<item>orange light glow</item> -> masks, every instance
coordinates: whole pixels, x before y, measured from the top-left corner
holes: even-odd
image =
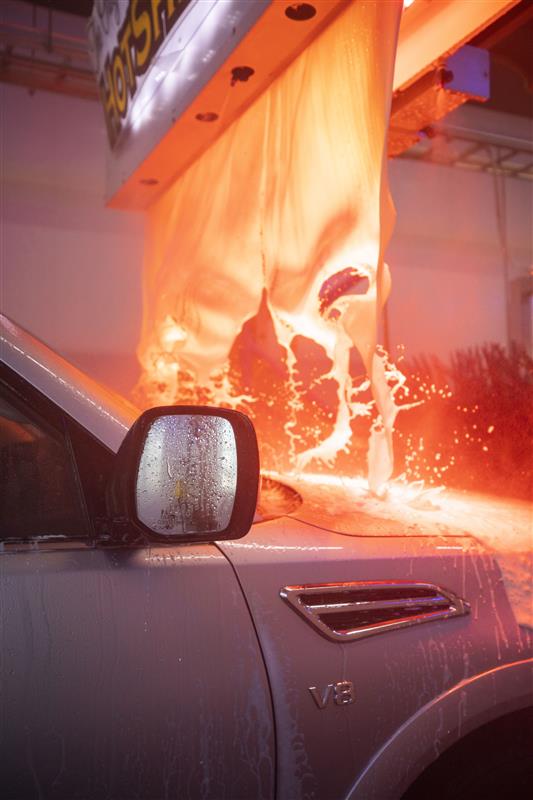
[[[352,453],[370,433],[370,444],[365,448],[370,489],[379,494],[393,471],[392,434],[398,408],[394,398],[404,378],[377,346],[378,318],[390,291],[390,275],[382,255],[394,223],[386,176],[386,140],[400,2],[386,3],[353,3],[320,35],[272,85],[150,209],[145,276],[145,313],[139,356],[145,372],[139,389],[143,404],[195,401],[239,406],[251,414],[259,431],[265,467],[337,465],[338,453]],[[362,471],[352,463],[349,472]]]

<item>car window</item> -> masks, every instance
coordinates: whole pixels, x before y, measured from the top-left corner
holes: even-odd
[[[0,539],[28,539],[48,537],[83,537],[88,533],[74,464],[66,437],[30,412],[22,409],[4,390],[0,388]]]

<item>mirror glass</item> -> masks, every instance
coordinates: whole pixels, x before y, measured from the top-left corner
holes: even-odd
[[[237,449],[233,428],[226,418],[209,415],[163,415],[153,421],[147,432],[137,474],[136,497],[138,519],[156,533],[169,535],[217,533],[224,530],[229,524],[233,508],[237,484]]]

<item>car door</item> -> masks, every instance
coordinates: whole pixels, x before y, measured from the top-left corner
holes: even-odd
[[[171,798],[207,798],[231,800],[274,797],[274,751],[272,714],[268,682],[252,622],[232,567],[215,544],[123,548],[105,538],[104,485],[113,455],[30,386],[4,368],[0,382],[0,498],[1,700],[0,787],[4,800],[23,798],[111,798],[115,800]]]

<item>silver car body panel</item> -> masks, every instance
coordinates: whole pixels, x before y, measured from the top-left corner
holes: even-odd
[[[443,752],[462,737],[484,724],[491,722],[501,716],[531,706],[533,687],[533,658],[500,665],[483,673],[464,680],[426,704],[401,726],[375,755],[357,780],[346,800],[398,800],[418,776]]]
[[[346,536],[316,528],[290,518],[257,524],[243,540],[218,544],[233,563],[251,609],[264,654],[272,690],[276,720],[279,800],[296,800],[306,798],[345,798],[373,759],[406,723],[426,706],[465,681],[505,663],[527,659],[523,635],[515,620],[495,561],[470,537],[384,537]],[[357,641],[329,641],[278,595],[283,587],[306,584],[363,581],[403,581],[440,585],[470,603],[472,613],[387,632]],[[310,686],[326,698],[325,687],[343,681],[353,682],[355,702],[341,706],[329,701],[321,710],[311,695]],[[486,703],[491,706],[495,699],[488,693]],[[392,787],[390,797],[400,797]]]
[[[128,550],[90,549],[71,545],[43,551],[6,548],[0,556],[0,602],[2,609],[2,657],[0,667],[2,714],[0,783],[3,798],[92,799],[162,800],[167,797],[195,800],[205,797],[229,800],[248,798],[270,800],[274,797],[275,755],[271,700],[266,672],[249,612],[231,566],[214,545]]]

